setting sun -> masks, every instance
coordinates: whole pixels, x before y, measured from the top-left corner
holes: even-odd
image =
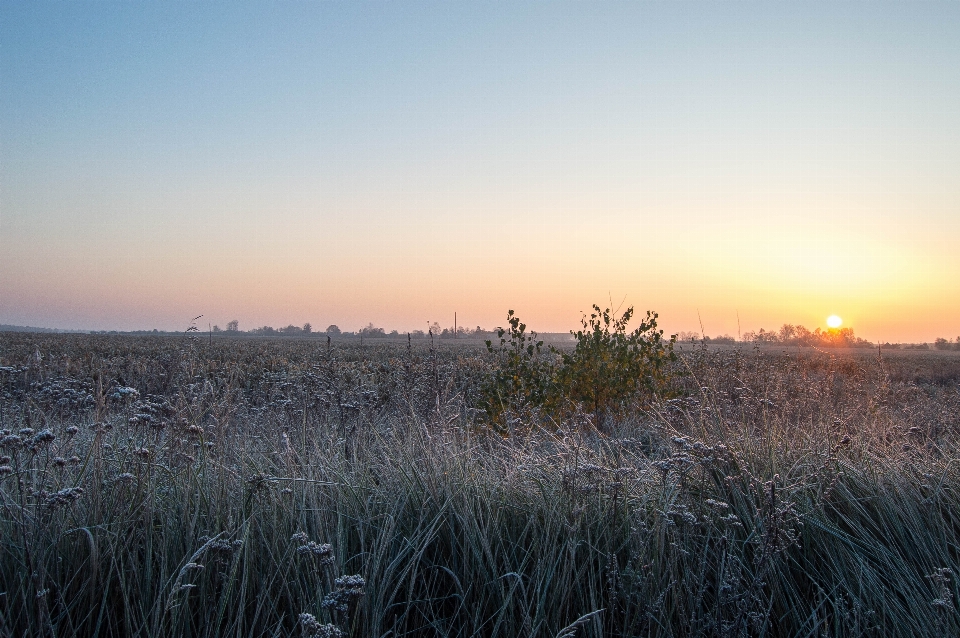
[[[840,327],[843,323],[842,318],[836,315],[832,315],[827,318],[826,322],[829,328],[835,329]]]

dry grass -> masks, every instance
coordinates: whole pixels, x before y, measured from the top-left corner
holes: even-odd
[[[0,335],[3,446],[0,468],[0,633],[6,636],[214,636],[287,635],[426,636],[819,636],[830,635],[939,636],[960,634],[956,603],[960,531],[958,358],[839,356],[732,349],[683,353],[682,398],[660,402],[598,432],[584,415],[563,423],[514,422],[512,438],[493,437],[476,426],[472,395],[489,362],[479,350],[391,345],[346,348],[311,342],[18,335]]]

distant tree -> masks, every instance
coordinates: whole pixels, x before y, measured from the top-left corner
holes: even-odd
[[[312,332],[312,326],[309,322],[304,324],[302,328],[302,332],[305,334],[311,334]]]
[[[212,328],[212,332],[217,333],[221,332],[222,331],[219,325],[214,325]]]
[[[936,338],[934,344],[934,348],[938,350],[947,350],[952,349],[952,344],[945,338]]]
[[[765,343],[777,343],[779,340],[777,333],[765,331],[762,327],[756,334],[754,340],[758,342]]]
[[[302,334],[302,328],[295,326],[291,324],[286,327],[280,329],[280,332],[286,335],[297,335]]]
[[[782,343],[786,343],[792,341],[796,336],[796,327],[792,325],[788,324],[784,324],[780,329],[778,335],[779,341]]]
[[[422,338],[424,337],[426,333],[422,330],[414,330],[410,333],[413,338]]]
[[[332,324],[327,327],[325,332],[330,335],[341,335],[341,330],[336,324]]]
[[[228,322],[226,329],[229,332],[235,332],[239,331],[239,323],[236,319]]]

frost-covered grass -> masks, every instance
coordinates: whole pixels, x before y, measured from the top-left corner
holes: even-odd
[[[939,636],[960,634],[956,604],[960,523],[960,466],[956,461],[960,408],[956,375],[960,358],[907,356],[878,360],[875,356],[728,349],[683,351],[678,397],[643,406],[599,429],[582,413],[558,423],[528,415],[514,417],[508,438],[486,431],[472,409],[477,383],[491,362],[478,348],[326,347],[312,342],[26,335],[0,335],[1,446],[0,487],[0,631],[3,635],[198,636],[302,635],[409,636],[820,636],[824,635]]]

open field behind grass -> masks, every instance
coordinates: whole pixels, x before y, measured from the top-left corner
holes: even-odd
[[[637,406],[615,422],[580,413],[558,422],[529,415],[510,420],[508,437],[487,431],[474,407],[479,382],[492,363],[480,344],[383,343],[365,346],[286,340],[97,337],[8,333],[0,336],[0,553],[0,635],[7,636],[721,636],[940,636],[960,634],[957,603],[960,530],[960,356],[950,353],[821,352],[786,348],[683,348],[671,397]]]

